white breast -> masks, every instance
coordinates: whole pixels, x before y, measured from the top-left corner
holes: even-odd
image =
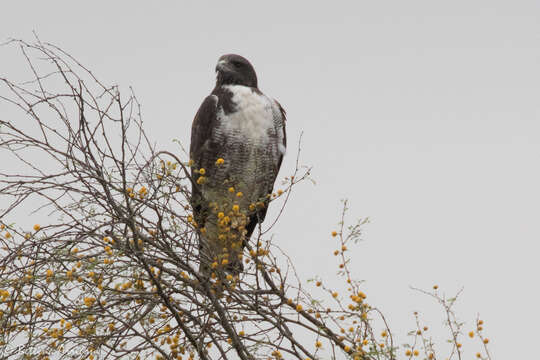
[[[229,85],[224,87],[233,93],[232,101],[235,105],[236,112],[225,115],[221,109],[218,115],[220,119],[220,125],[226,133],[239,135],[255,143],[266,143],[270,142],[269,133],[275,133],[273,102],[263,94],[253,92],[251,88],[237,85]]]

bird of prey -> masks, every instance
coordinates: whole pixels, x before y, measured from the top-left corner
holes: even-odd
[[[205,98],[194,119],[192,126],[190,153],[190,163],[193,186],[190,200],[199,237],[200,271],[206,274],[215,269],[236,275],[243,271],[242,260],[243,248],[251,236],[257,224],[264,220],[272,191],[286,149],[285,112],[278,102],[259,91],[255,70],[248,60],[236,54],[220,56],[216,67],[217,79],[213,91]]]

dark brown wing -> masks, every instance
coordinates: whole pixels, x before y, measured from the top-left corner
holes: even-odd
[[[275,100],[274,100],[276,104],[277,104],[281,114],[282,118],[283,143],[282,141],[282,143],[284,148],[286,148],[287,143],[286,138],[286,112],[279,102]],[[284,156],[284,155],[285,154],[280,154],[280,156],[278,162],[278,173]]]
[[[208,161],[215,161],[215,156],[211,153],[215,150],[212,141],[212,132],[216,124],[217,102],[217,96],[211,95],[204,100],[196,114],[192,126],[190,152],[190,158],[193,163],[191,174],[193,181],[197,181],[199,175],[195,171],[201,168],[207,167]],[[192,190],[191,203],[196,222],[202,227],[205,222],[207,214],[207,205],[203,198],[201,193],[198,189],[196,183],[192,183]]]
[[[211,95],[206,97],[196,114],[192,126],[190,152],[190,156],[197,168],[202,167],[202,163],[211,141],[212,131],[216,123],[217,102],[217,98],[215,95]]]

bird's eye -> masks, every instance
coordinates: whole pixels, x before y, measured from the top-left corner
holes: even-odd
[[[238,61],[233,61],[232,64],[236,67],[240,67],[242,66],[242,62]]]

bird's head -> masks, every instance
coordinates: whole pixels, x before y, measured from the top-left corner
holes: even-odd
[[[216,66],[217,80],[216,86],[229,85],[242,85],[257,88],[257,77],[254,69],[250,62],[242,56],[234,54],[228,54],[220,57]]]

